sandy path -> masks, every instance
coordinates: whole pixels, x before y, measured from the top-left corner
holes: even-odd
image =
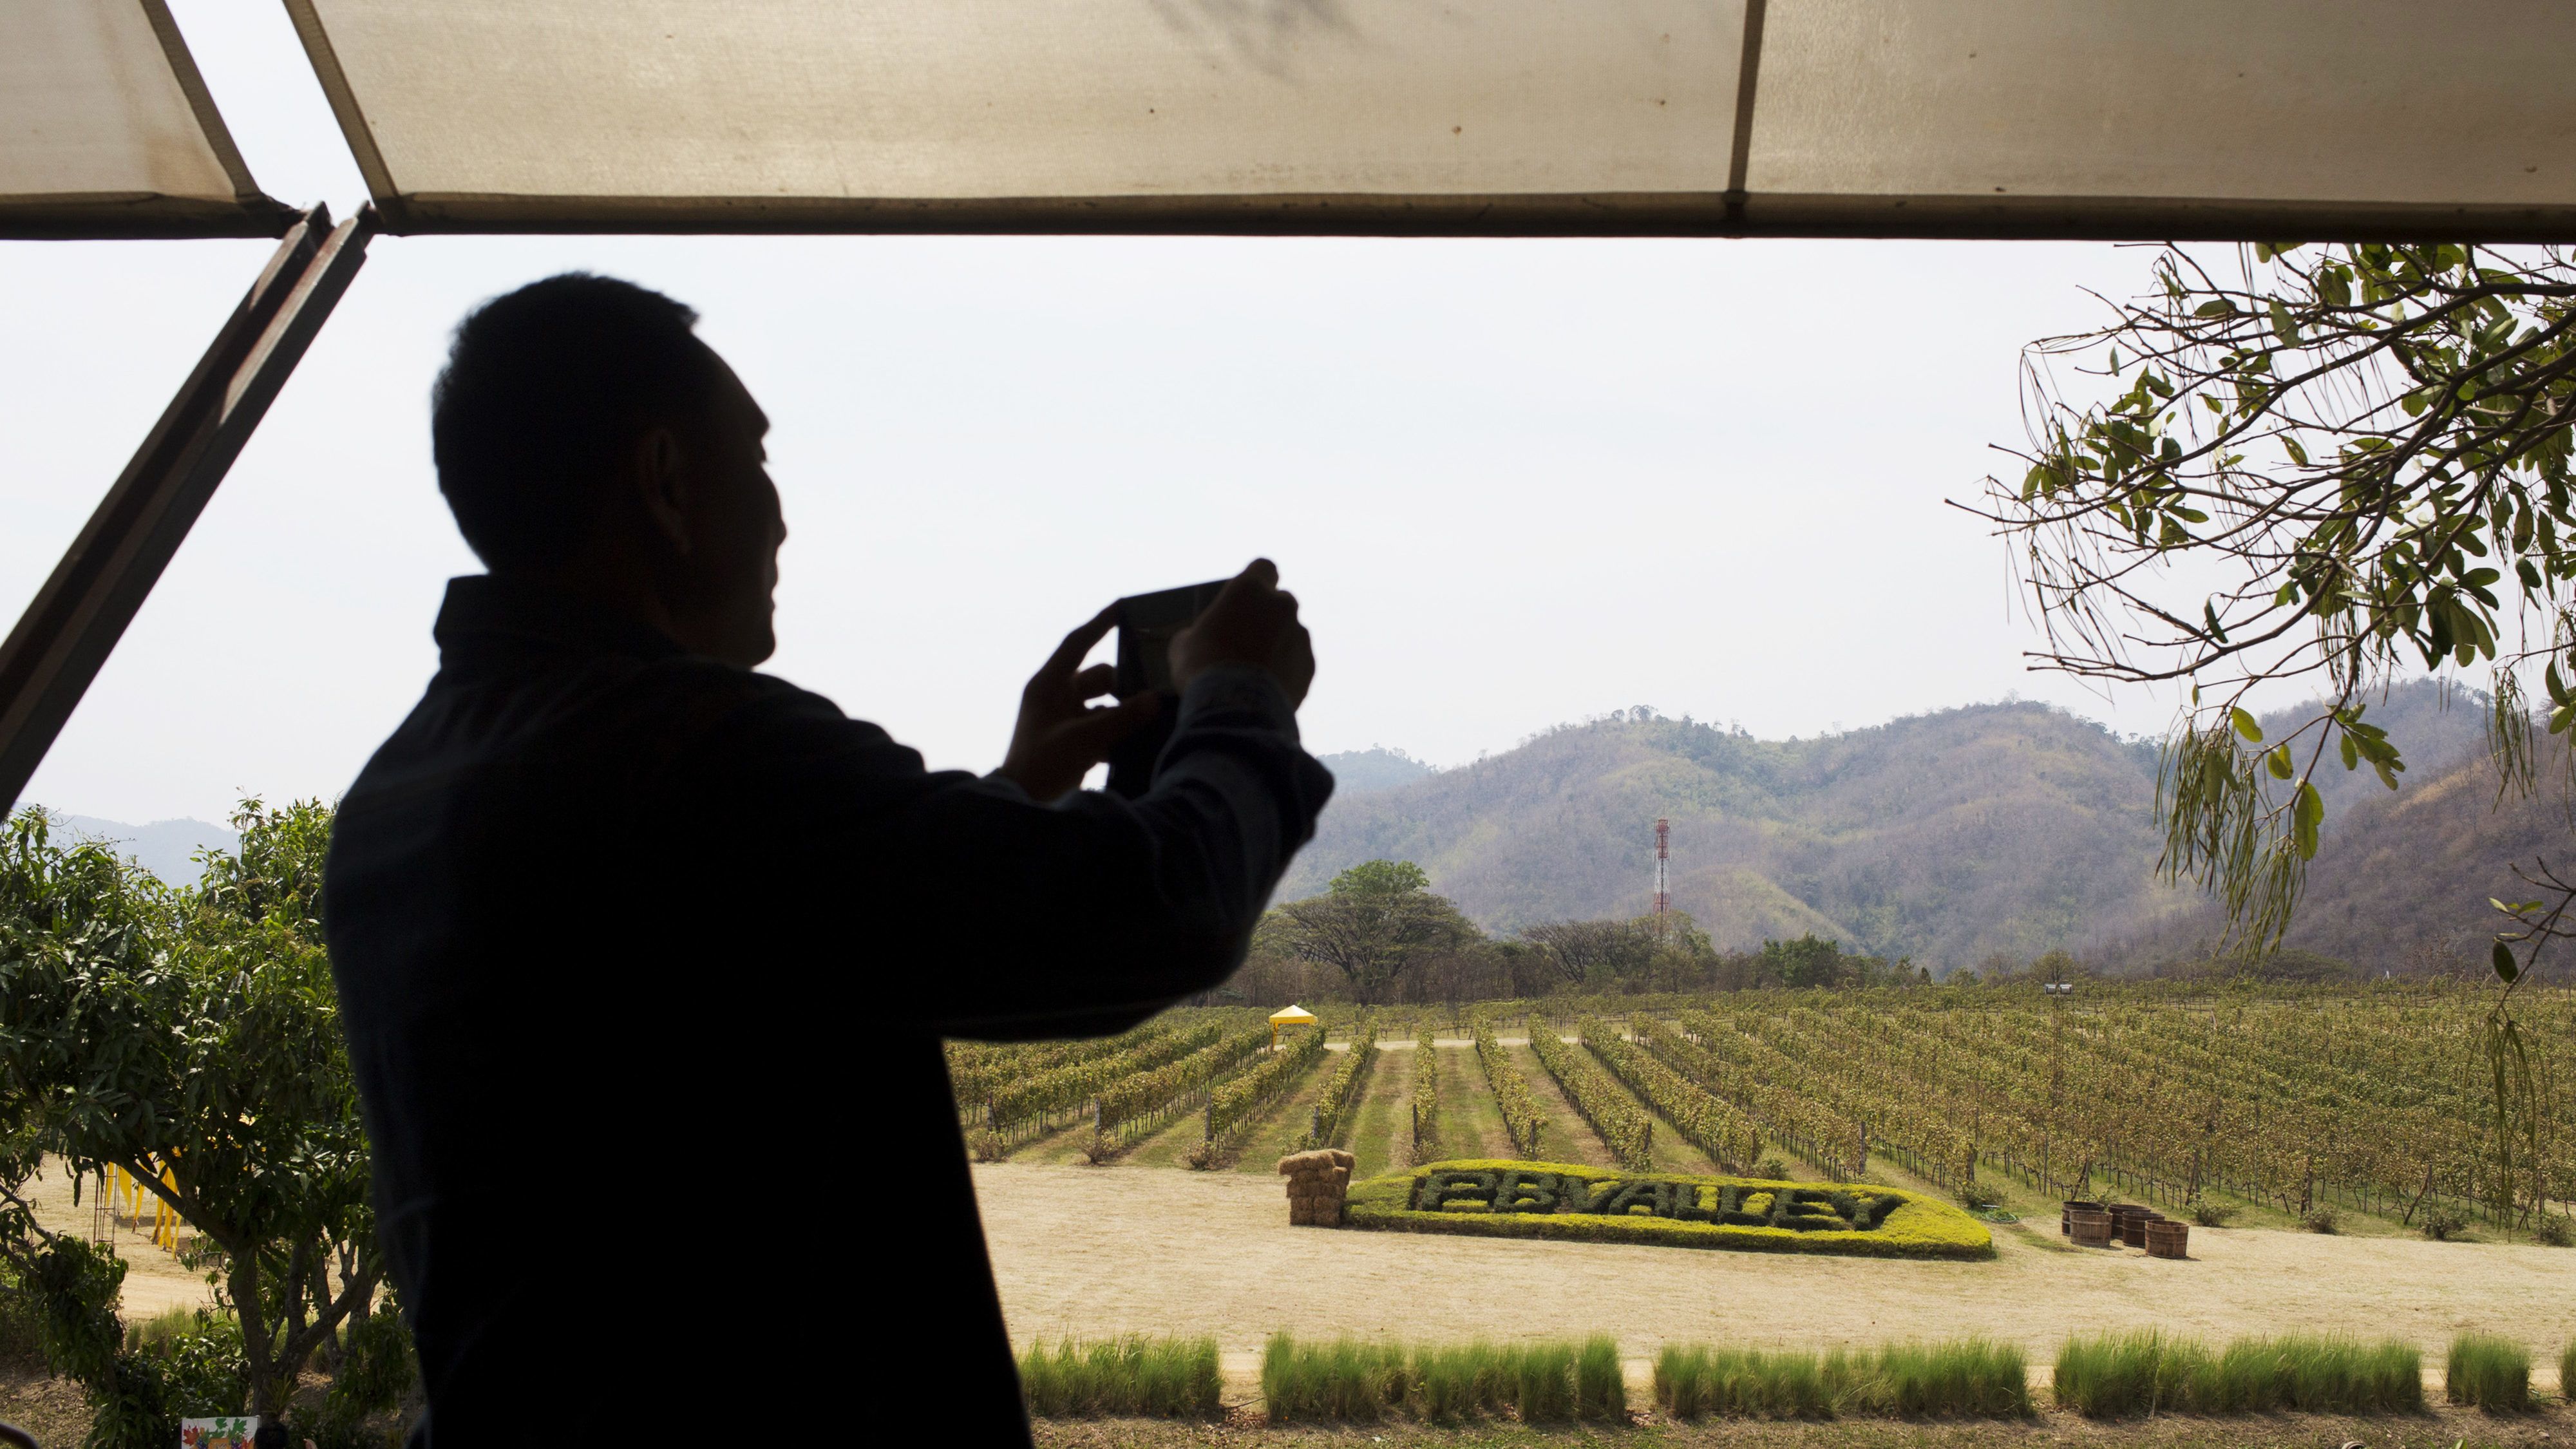
[[[2167,1262],[2133,1252],[2047,1251],[2010,1232],[1998,1233],[1999,1258],[1987,1263],[1923,1263],[1290,1228],[1276,1178],[1135,1169],[1056,1168],[1008,1163],[973,1169],[1013,1337],[1153,1332],[1213,1333],[1228,1353],[1254,1352],[1273,1330],[1410,1339],[1547,1337],[1598,1329],[1617,1333],[1628,1356],[1650,1354],[1666,1340],[1834,1346],[1979,1332],[2017,1343],[2043,1362],[2069,1332],[2153,1325],[2221,1339],[2241,1333],[2336,1329],[2415,1341],[2436,1364],[2455,1331],[2493,1329],[2532,1346],[2545,1364],[2576,1332],[2576,1250],[2250,1231],[2193,1231],[2193,1261]]]
[[[121,1290],[120,1309],[129,1323],[149,1318],[173,1308],[211,1306],[213,1298],[202,1269],[184,1268],[172,1254],[153,1246],[146,1231],[127,1227],[116,1230],[116,1251],[128,1266]],[[48,1161],[40,1174],[28,1184],[28,1196],[39,1224],[47,1230],[86,1239],[94,1226],[93,1203],[99,1186],[95,1177],[83,1184],[78,1205],[73,1202],[73,1184],[57,1162]],[[148,1225],[151,1214],[148,1204],[144,1215]]]

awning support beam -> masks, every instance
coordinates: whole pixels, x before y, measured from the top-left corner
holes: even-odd
[[[376,221],[370,207],[334,229],[327,208],[317,205],[293,227],[0,647],[0,801],[15,801],[362,263]]]

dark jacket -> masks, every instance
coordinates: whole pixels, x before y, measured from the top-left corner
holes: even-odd
[[[764,1441],[841,1442],[858,1423],[883,1436],[918,1410],[946,1444],[1027,1442],[939,1041],[942,1036],[1023,1039],[1118,1031],[1230,973],[1269,894],[1331,790],[1276,685],[1256,670],[1216,669],[1193,684],[1149,795],[1132,803],[1090,792],[1044,807],[1007,782],[925,771],[916,752],[783,681],[686,654],[666,637],[564,595],[488,577],[453,581],[436,627],[442,664],[420,704],[371,760],[339,808],[326,880],[325,926],[370,1133],[382,1241],[420,1353],[431,1410],[419,1440],[444,1446],[605,1441],[643,1417],[698,1411],[762,1425]]]

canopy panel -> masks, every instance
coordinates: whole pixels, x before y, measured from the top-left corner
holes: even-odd
[[[287,231],[297,214],[261,194],[249,176],[162,0],[0,0],[0,237],[277,236]]]
[[[2576,10],[2547,0],[2087,0],[1044,0],[287,0],[382,212],[394,230],[940,230],[2310,237],[2353,234],[2552,239],[2576,233]]]

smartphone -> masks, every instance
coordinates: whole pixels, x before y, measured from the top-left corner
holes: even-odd
[[[1171,673],[1170,650],[1172,639],[1200,615],[1229,580],[1219,580],[1122,598],[1117,603],[1115,690],[1121,699],[1150,690],[1164,694],[1164,707],[1150,722],[1122,741],[1109,755],[1108,791],[1130,799],[1142,796],[1150,784],[1155,763],[1174,730],[1178,695]]]

